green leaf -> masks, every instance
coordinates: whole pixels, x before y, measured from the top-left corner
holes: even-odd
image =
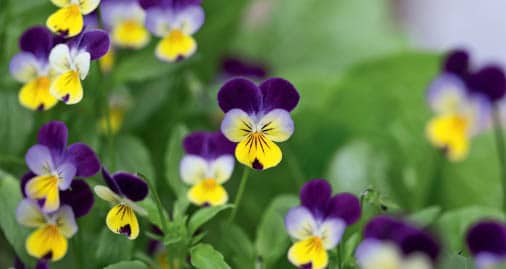
[[[116,83],[121,84],[127,82],[140,82],[156,78],[164,75],[168,75],[175,71],[177,65],[169,64],[159,60],[155,56],[154,45],[134,53],[130,53],[119,56],[120,60],[115,67],[113,75],[113,78]]]
[[[154,169],[147,149],[143,143],[137,137],[131,136],[119,136],[115,141],[115,159],[116,157],[115,166],[115,171],[120,170],[127,171],[133,173],[139,172],[146,176],[146,178],[152,182],[155,180],[154,175]],[[109,167],[111,164],[110,160],[107,161]]]
[[[147,269],[148,267],[143,263],[139,261],[124,261],[117,263],[109,265],[110,266],[105,267],[105,269]]]
[[[188,225],[189,227],[190,234],[193,234],[198,228],[204,224],[209,221],[222,211],[233,207],[234,206],[228,204],[226,205],[215,206],[209,207],[201,208],[191,217]]]
[[[281,195],[274,199],[266,210],[257,229],[257,235],[255,245],[257,254],[265,262],[265,268],[271,268],[280,257],[284,255],[290,241],[285,229],[284,222],[285,216],[289,209],[295,206],[299,203],[299,199],[293,195]]]
[[[249,269],[253,269],[255,264],[256,259],[254,246],[251,240],[244,230],[239,226],[233,223],[224,223],[218,224],[220,228],[218,233],[213,238],[212,234],[208,236],[213,239],[214,246],[222,252],[229,260],[234,266],[234,268]]]
[[[441,257],[441,259],[440,266],[436,267],[439,269],[471,269],[475,268],[473,262],[470,258],[461,255],[455,254],[448,254]]]
[[[465,234],[470,226],[479,220],[485,218],[491,218],[503,220],[505,215],[498,209],[477,206],[468,207],[449,211],[442,215],[435,223],[436,228],[439,233],[438,233],[449,248],[456,252],[466,249],[464,241]]]
[[[182,125],[175,125],[172,132],[167,145],[167,149],[165,157],[166,171],[166,178],[170,187],[171,187],[178,197],[186,196],[186,191],[187,187],[185,185],[181,180],[179,174],[179,164],[183,156],[183,149],[181,144],[184,138],[188,133],[188,129]]]
[[[191,249],[191,261],[192,265],[199,269],[232,269],[225,261],[223,255],[214,249],[211,245],[205,244],[200,244]]]
[[[17,206],[22,199],[19,182],[13,177],[0,171],[0,202],[0,212],[2,212],[2,216],[0,219],[0,227],[5,237],[9,243],[14,249],[17,255],[27,264],[33,263],[33,259],[29,258],[25,249],[25,241],[29,233],[29,229],[27,229],[17,223],[15,214]]]
[[[433,206],[426,208],[412,214],[408,217],[409,219],[415,223],[416,223],[421,226],[424,227],[431,225],[439,216],[441,212],[441,207],[437,206]]]
[[[105,227],[100,234],[98,238],[99,243],[95,255],[98,264],[102,266],[130,259],[132,255],[132,251],[134,246],[134,242],[123,235],[114,234]]]
[[[30,111],[19,104],[17,96],[15,94],[7,92],[0,92],[0,126],[3,126],[0,129],[0,155],[18,155],[25,145],[28,136],[32,130],[34,124],[33,115]]]

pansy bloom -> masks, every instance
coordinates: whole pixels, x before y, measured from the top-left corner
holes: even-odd
[[[124,172],[118,172],[111,175],[104,167],[102,170],[102,174],[107,186],[97,185],[94,189],[96,194],[102,199],[111,203],[113,206],[108,213],[106,217],[106,225],[111,231],[117,234],[122,234],[132,240],[138,237],[140,230],[136,212],[142,215],[147,215],[146,211],[136,203],[145,199],[148,194],[148,187],[145,181],[135,175]]]
[[[433,81],[428,90],[427,97],[429,104],[436,115],[428,124],[426,130],[426,134],[430,142],[435,146],[443,150],[449,159],[453,161],[458,161],[463,159],[467,156],[470,145],[470,139],[481,132],[489,126],[490,122],[490,104],[484,94],[476,89],[477,86],[482,79],[489,76],[487,71],[486,74],[471,74],[468,68],[468,55],[462,51],[453,51],[446,59],[444,65],[443,72]],[[487,88],[486,83],[482,83],[482,89]],[[470,84],[470,80],[475,82]]]
[[[56,74],[56,78],[51,85],[50,90],[51,94],[55,97],[67,104],[75,104],[81,101],[83,97],[83,89],[80,81],[85,79],[89,71],[91,61],[96,60],[106,54],[110,47],[110,43],[108,35],[105,31],[97,30],[84,31],[81,35],[71,39],[65,43],[60,44],[54,47],[51,52],[49,58],[50,63]]]
[[[150,34],[144,25],[146,12],[140,6],[137,0],[102,0],[101,3],[100,8],[102,20],[106,29],[110,32],[113,45],[123,48],[131,48],[138,49],[143,47],[150,41]]]
[[[226,191],[222,186],[231,176],[234,168],[235,161],[233,156],[234,144],[229,141],[219,132],[214,133],[210,132],[196,132],[185,137],[183,144],[186,154],[181,161],[180,166],[180,174],[183,181],[192,186],[187,195],[189,200],[193,203],[200,206],[213,206],[225,204],[228,200],[228,195]]]
[[[38,143],[29,149],[25,157],[27,165],[32,173],[24,188],[24,192],[28,198],[35,200],[40,204],[43,212],[52,212],[57,210],[60,206],[60,191],[68,190],[71,186],[74,177],[90,177],[96,174],[100,168],[100,164],[98,159],[93,150],[86,145],[81,143],[70,144],[67,148],[67,128],[63,122],[50,122],[42,127],[39,131],[38,136]]]
[[[162,38],[156,48],[156,56],[160,59],[164,61],[172,62],[186,58],[194,54],[197,48],[197,44],[192,35],[198,31],[204,22],[204,12],[201,6],[201,0],[139,0],[140,4],[146,11],[146,25],[149,31],[154,35]]]
[[[10,62],[10,72],[13,77],[20,82],[25,83],[21,89],[18,96],[20,104],[28,108],[34,110],[47,110],[53,107],[57,103],[57,99],[50,94],[51,72],[50,73],[49,56],[50,52],[54,45],[54,38],[50,31],[45,28],[40,26],[36,26],[25,31],[20,38],[19,45],[21,52],[15,55]]]
[[[263,79],[267,77],[268,72],[267,68],[263,64],[255,62],[241,58],[235,57],[227,57],[222,60],[221,68],[224,75],[229,78],[241,76],[242,77],[246,77],[254,79]]]
[[[98,6],[101,0],[51,0],[52,3],[60,8],[55,12],[48,18],[46,23],[48,28],[55,33],[56,33],[65,37],[72,37],[76,36],[81,33],[84,25],[84,20],[83,16],[92,13]]]
[[[506,261],[506,224],[498,221],[490,220],[485,220],[477,223],[470,228],[467,233],[466,239],[469,250],[475,259],[475,262],[478,269],[496,268],[495,266],[502,264],[503,266]]]
[[[305,184],[302,188],[300,195],[301,205],[289,210],[285,218],[285,226],[289,235],[297,241],[289,248],[288,257],[291,263],[300,268],[322,269],[328,266],[328,256],[327,251],[335,247],[341,240],[346,227],[355,223],[361,217],[361,211],[359,201],[354,195],[347,193],[341,193],[332,197],[332,190],[330,185],[327,181],[320,179],[315,179]]]
[[[131,97],[125,92],[123,93],[116,93],[110,96],[108,102],[109,107],[109,111],[108,115],[101,117],[99,121],[99,129],[101,133],[106,134],[110,133],[115,134],[121,129],[125,115],[127,111],[131,104]]]
[[[419,229],[412,225],[403,221],[387,216],[379,216],[372,219],[366,226],[364,230],[364,239],[357,248],[355,255],[361,269],[393,268],[404,269],[429,269],[434,268],[435,263],[439,255],[440,248],[438,244],[429,233]]]
[[[284,142],[294,133],[294,124],[289,113],[297,106],[299,99],[299,95],[292,83],[280,78],[273,78],[265,80],[257,87],[252,81],[242,78],[228,80],[218,93],[218,102],[221,109],[226,113],[221,125],[221,131],[230,141],[238,143],[235,150],[235,155],[238,161],[243,164],[258,170],[268,169],[279,164],[282,158],[281,149],[273,142]]]

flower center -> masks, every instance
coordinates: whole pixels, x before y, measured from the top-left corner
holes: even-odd
[[[306,250],[307,248],[308,252],[319,252],[324,251],[324,248],[323,241],[320,237],[314,236],[316,237],[312,237],[308,240],[307,241]]]
[[[210,191],[215,189],[216,188],[218,184],[217,184],[216,180],[212,179],[207,179],[203,181],[202,185],[206,191]]]

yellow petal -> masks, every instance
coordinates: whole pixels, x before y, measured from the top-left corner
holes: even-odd
[[[311,269],[322,269],[326,267],[328,263],[328,255],[324,247],[323,242],[319,237],[310,237],[310,238],[297,242],[290,247],[288,254],[288,258],[292,264],[298,267],[303,265],[312,264]]]
[[[29,198],[36,200],[43,199],[44,203],[42,207],[44,211],[49,212],[54,211],[58,209],[60,205],[59,193],[58,182],[58,178],[54,176],[50,175],[44,175],[32,178],[27,184],[25,188],[26,193]]]
[[[114,58],[114,53],[112,49],[110,49],[104,56],[99,59],[99,62],[101,70],[105,73],[109,73],[112,69],[113,68],[115,59]]]
[[[213,179],[206,179],[197,184],[191,188],[188,192],[188,199],[193,203],[200,206],[205,205],[216,206],[225,204],[228,200],[228,195],[224,188]]]
[[[235,155],[238,161],[250,167],[257,169],[267,169],[275,166],[279,164],[282,158],[282,153],[280,149],[277,145],[267,138],[261,133],[256,132],[250,134],[243,140],[238,144],[235,150]]]
[[[109,229],[113,232],[119,234],[123,234],[132,240],[137,238],[139,234],[139,224],[136,216],[132,208],[124,204],[118,204],[111,209],[108,213],[106,219],[106,224]]]
[[[32,256],[39,259],[45,257],[50,257],[52,261],[57,261],[64,257],[67,251],[68,246],[67,239],[63,236],[55,225],[47,225],[37,229],[35,232],[34,232],[27,238],[26,245],[27,252]]]
[[[135,21],[125,21],[120,23],[113,29],[112,34],[112,39],[114,43],[120,47],[134,48],[136,49],[140,48],[144,46],[148,43],[150,37],[149,33],[142,23]]]
[[[196,50],[197,46],[195,40],[190,36],[186,34],[179,30],[173,30],[164,38],[159,42],[156,48],[156,53],[157,57],[163,60],[171,62],[175,61],[181,58],[186,58],[192,55]]]
[[[49,90],[50,84],[50,80],[46,77],[40,77],[31,81],[23,86],[20,91],[18,97],[21,104],[26,107],[33,110],[47,110],[55,106],[58,100],[51,95]]]
[[[100,120],[100,131],[104,134],[108,134],[109,132],[109,127],[112,134],[116,134],[121,127],[123,122],[124,114],[124,109],[116,108],[111,108],[110,111],[109,119],[108,121],[107,117],[102,117]]]
[[[75,104],[81,101],[83,97],[83,91],[79,75],[80,74],[76,71],[71,70],[60,75],[55,79],[51,85],[50,90],[51,94],[55,97],[67,104]]]
[[[47,20],[46,24],[49,29],[55,33],[61,34],[68,37],[72,37],[78,35],[82,31],[83,27],[83,17],[81,13],[79,5],[70,5],[65,7],[61,8],[52,14],[50,16]]]
[[[444,149],[449,159],[453,161],[458,161],[463,159],[467,156],[469,149],[469,121],[464,117],[453,115],[444,115],[435,118],[428,123],[426,130],[426,134],[430,142],[435,146]]]

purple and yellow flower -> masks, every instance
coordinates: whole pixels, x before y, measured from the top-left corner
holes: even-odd
[[[16,256],[14,262],[14,269],[30,269],[29,267],[24,264],[23,263],[19,258],[19,257]],[[35,269],[50,269],[50,267],[48,265],[46,260],[43,259],[38,261],[37,262],[34,268]]]
[[[13,57],[10,63],[10,73],[15,79],[24,84],[19,93],[18,97],[21,104],[27,108],[34,110],[47,110],[56,105],[57,99],[50,94],[51,75],[51,71],[49,63],[49,54],[54,45],[54,38],[50,31],[45,28],[40,26],[36,26],[28,29],[22,35],[19,42],[20,52]]]
[[[137,217],[135,212],[142,215],[146,215],[147,213],[143,208],[136,203],[145,199],[148,194],[148,186],[142,179],[134,175],[124,172],[118,172],[111,175],[103,167],[102,174],[107,186],[97,185],[94,189],[97,196],[113,205],[106,217],[106,225],[111,231],[117,234],[122,234],[126,236],[131,240],[135,239],[139,236],[140,229]]]
[[[25,157],[27,165],[32,173],[30,178],[26,180],[26,184],[24,188],[24,192],[29,199],[35,200],[41,205],[42,211],[48,213],[60,209],[61,199],[60,191],[64,191],[69,189],[73,181],[74,177],[90,177],[96,174],[100,168],[100,163],[93,150],[86,145],[81,143],[70,144],[67,148],[67,139],[68,133],[65,124],[61,122],[50,122],[42,127],[39,131],[38,136],[38,143],[30,148]]]
[[[229,141],[219,132],[196,132],[185,137],[183,144],[186,154],[181,161],[180,166],[180,174],[183,181],[192,186],[187,195],[188,199],[193,203],[200,206],[213,206],[225,204],[228,200],[228,195],[222,184],[229,180],[233,172],[235,161],[233,156],[234,144]]]
[[[115,135],[121,128],[123,124],[124,118],[127,111],[131,104],[131,97],[125,93],[115,93],[109,97],[109,115],[101,117],[99,121],[99,129],[101,133],[106,134],[110,132]]]
[[[230,141],[238,143],[235,150],[235,156],[240,163],[259,170],[267,169],[278,165],[282,158],[282,152],[275,142],[283,142],[289,139],[294,131],[294,124],[289,112],[297,106],[299,99],[299,95],[292,83],[280,78],[267,79],[258,86],[249,80],[242,78],[228,80],[218,93],[218,100],[220,108],[226,113],[221,125],[221,131]]]
[[[436,115],[428,124],[426,130],[426,134],[430,142],[435,146],[443,150],[451,161],[458,161],[463,159],[467,156],[470,145],[470,139],[484,130],[490,125],[490,118],[491,106],[483,92],[476,89],[480,81],[485,77],[489,76],[487,72],[480,74],[480,70],[477,74],[470,74],[468,66],[468,55],[462,51],[454,51],[449,54],[445,61],[443,72],[433,81],[428,90],[427,97],[429,104]],[[489,88],[483,82],[482,89]],[[470,81],[476,81],[471,84]]]
[[[288,252],[288,258],[292,264],[300,268],[322,269],[327,267],[328,263],[328,255],[327,251],[335,247],[341,240],[346,227],[355,223],[361,217],[361,212],[359,200],[354,195],[347,193],[341,193],[332,197],[332,190],[330,185],[327,181],[320,179],[315,179],[305,184],[300,193],[301,205],[289,210],[285,218],[285,226],[288,234],[297,241],[291,247]]]
[[[98,6],[101,0],[50,0],[53,4],[59,7],[59,9],[48,17],[46,24],[51,31],[65,37],[73,37],[79,35],[83,29],[84,23],[83,15],[91,14]]]
[[[357,248],[355,255],[360,268],[365,269],[390,268],[405,269],[429,269],[434,268],[435,263],[439,255],[440,249],[439,245],[429,233],[419,229],[412,225],[400,220],[387,216],[379,216],[372,219],[366,226],[364,230],[364,239]]]
[[[106,54],[110,46],[110,41],[107,32],[99,30],[91,30],[84,32],[80,35],[71,39],[65,43],[59,44],[52,49],[49,56],[49,60],[51,67],[55,72],[55,78],[50,87],[50,91],[53,96],[67,104],[75,104],[81,101],[83,97],[83,89],[80,81],[85,79],[89,71],[91,61],[96,60]]]
[[[468,230],[466,238],[467,244],[470,252],[475,259],[477,269],[501,268],[496,266],[505,264],[506,260],[506,224],[498,221],[490,220],[484,220],[475,224]]]
[[[147,45],[150,39],[150,35],[144,24],[146,15],[144,9],[142,9],[137,0],[102,0],[100,7],[101,15],[104,26],[111,34],[111,40],[114,45],[121,48],[129,48],[138,49]]]
[[[160,59],[164,61],[171,62],[189,57],[194,54],[197,49],[197,44],[192,35],[198,31],[204,22],[204,11],[199,0],[139,0],[140,5],[146,10],[146,27],[152,34],[163,39],[157,45],[155,54]]]

